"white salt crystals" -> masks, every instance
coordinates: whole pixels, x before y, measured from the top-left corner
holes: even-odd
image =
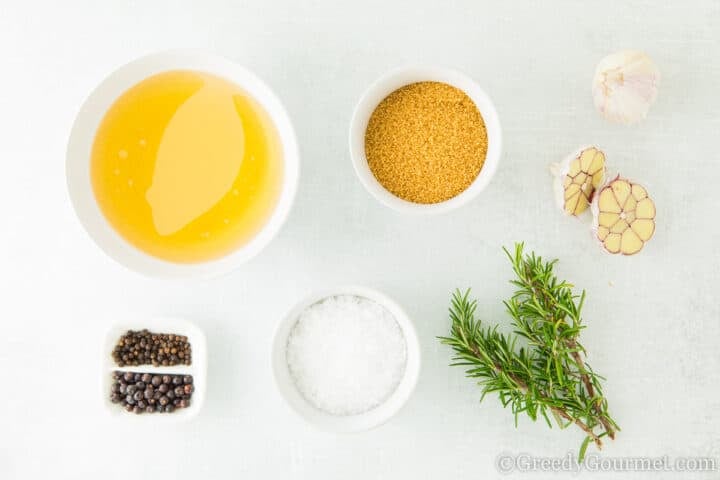
[[[343,416],[360,414],[369,411],[386,401],[396,389],[405,372],[407,351],[406,341],[394,316],[383,306],[369,299],[353,295],[340,295],[329,297],[311,305],[301,313],[288,338],[286,356],[290,374],[298,390],[305,399],[315,407],[329,414]]]
[[[374,428],[392,418],[410,398],[417,382],[421,366],[420,344],[412,321],[397,303],[382,293],[363,286],[340,286],[316,292],[300,300],[279,323],[275,331],[272,350],[272,366],[277,388],[291,409],[319,429],[332,432],[357,432]]]

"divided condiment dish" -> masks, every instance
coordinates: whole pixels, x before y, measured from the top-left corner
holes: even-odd
[[[203,406],[207,387],[207,344],[205,335],[201,329],[191,322],[185,319],[170,317],[152,317],[146,319],[118,322],[109,329],[106,335],[103,349],[102,378],[101,386],[102,390],[103,402],[108,413],[114,417],[125,419],[147,421],[174,422],[187,420],[197,415]],[[110,389],[112,381],[112,375],[114,371],[178,375],[192,375],[194,388],[191,399],[190,405],[186,408],[177,409],[171,413],[148,413],[136,414],[127,412],[118,404],[113,404],[110,400]],[[160,366],[146,365],[118,367],[113,360],[112,352],[119,339],[129,330],[144,330],[156,333],[176,334],[186,336],[192,350],[191,365]]]

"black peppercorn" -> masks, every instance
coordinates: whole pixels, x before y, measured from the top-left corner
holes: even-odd
[[[173,334],[153,333],[146,330],[137,331],[129,330],[119,339],[112,352],[112,356],[116,363],[121,366],[131,365],[135,366],[149,364],[157,365],[162,364],[168,366],[182,364],[191,365],[191,347],[186,336]]]

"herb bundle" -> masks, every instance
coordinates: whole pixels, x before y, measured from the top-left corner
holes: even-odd
[[[593,441],[600,450],[603,436],[613,439],[619,428],[609,414],[607,401],[602,392],[601,379],[583,359],[587,352],[579,342],[579,336],[583,328],[581,313],[586,294],[574,295],[571,284],[558,280],[553,271],[556,261],[545,261],[539,256],[524,253],[524,244],[516,244],[514,254],[503,248],[511,262],[516,278],[510,282],[517,288],[514,295],[504,303],[512,319],[513,333],[505,334],[498,331],[497,326],[485,326],[475,315],[477,302],[469,298],[470,290],[454,293],[449,313],[452,324],[450,336],[439,338],[443,343],[452,347],[455,353],[452,365],[467,367],[466,376],[477,379],[482,389],[481,401],[488,393],[497,393],[504,407],[510,406],[515,417],[516,427],[519,414],[526,413],[534,422],[540,415],[552,429],[551,416],[561,429],[574,424],[582,430],[586,436],[579,450],[579,459],[583,458],[588,445]]]

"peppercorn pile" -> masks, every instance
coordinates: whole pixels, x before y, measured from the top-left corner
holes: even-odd
[[[157,366],[191,365],[191,347],[186,336],[172,334],[156,333],[144,329],[139,331],[130,330],[120,338],[112,353],[112,357],[118,366],[135,366],[151,364]]]
[[[192,394],[194,390],[193,379],[192,375],[177,375],[128,372],[113,371],[110,399],[113,403],[120,404],[126,411],[138,414],[145,413],[169,413],[181,408],[187,408],[190,404]]]

